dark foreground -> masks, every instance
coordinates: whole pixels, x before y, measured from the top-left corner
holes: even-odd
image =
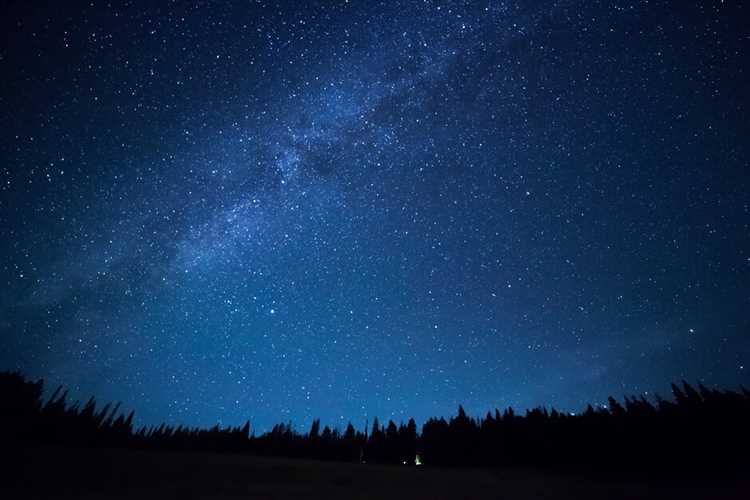
[[[449,469],[363,465],[254,457],[243,455],[122,450],[73,450],[62,448],[33,448],[13,453],[12,463],[3,468],[8,475],[0,484],[0,498],[63,498],[214,499],[286,499],[309,498],[332,499],[530,499],[641,499],[645,498],[708,499],[750,499],[750,478],[706,481],[627,481],[622,479],[596,480],[584,477],[514,469]]]

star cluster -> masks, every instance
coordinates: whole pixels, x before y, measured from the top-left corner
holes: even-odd
[[[750,199],[747,129],[748,96],[746,7],[739,2],[600,1],[347,1],[308,2],[62,2],[44,6],[22,1],[2,6],[0,122],[0,366],[68,385],[77,396],[122,401],[143,423],[236,424],[248,418],[261,430],[283,419],[304,426],[315,416],[330,424],[451,414],[460,402],[474,414],[496,407],[548,404],[572,410],[625,393],[662,391],[677,379],[732,386],[749,382]]]

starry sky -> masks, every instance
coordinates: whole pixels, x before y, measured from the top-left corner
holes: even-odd
[[[680,379],[725,387],[750,385],[750,193],[748,125],[748,6],[739,1],[581,0],[533,1],[140,1],[0,2],[0,365],[71,388],[73,397],[120,401],[144,424],[236,425],[250,418],[257,431],[289,419],[302,431],[314,416],[334,425],[454,414],[459,402],[474,416],[496,407],[550,405],[572,411],[622,394],[668,392],[669,383]]]

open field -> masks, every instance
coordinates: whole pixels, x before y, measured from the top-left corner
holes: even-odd
[[[308,498],[331,499],[463,499],[486,498],[509,499],[633,499],[637,498],[722,499],[750,499],[750,480],[727,480],[719,482],[627,482],[623,480],[603,481],[527,470],[451,469],[365,465],[251,457],[243,455],[116,450],[72,450],[61,448],[36,448],[19,452],[5,472],[11,472],[0,488],[1,498],[82,498],[195,499],[202,498],[225,499],[285,499]]]

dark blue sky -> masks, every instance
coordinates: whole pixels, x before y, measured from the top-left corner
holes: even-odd
[[[678,379],[730,387],[750,383],[750,177],[748,173],[748,11],[741,1],[683,1],[279,2],[94,2],[0,2],[0,29],[0,366],[71,387],[76,397],[120,401],[144,423],[237,424],[249,418],[260,431],[283,419],[305,430],[314,416],[330,424],[453,414],[460,402],[474,415],[496,407],[552,405],[571,411],[622,394],[665,392]]]

